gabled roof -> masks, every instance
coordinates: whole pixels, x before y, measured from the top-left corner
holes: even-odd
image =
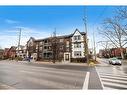
[[[51,37],[46,37],[48,38],[39,39],[35,40],[36,42],[48,39],[53,38]]]
[[[77,30],[81,35],[85,35],[87,33],[83,32],[80,32],[76,27],[76,29],[73,34],[60,36],[55,36],[58,38],[67,38],[72,37],[75,33]],[[32,37],[28,40],[32,39],[37,42],[40,41],[52,38],[53,37],[42,38],[44,39],[38,39],[36,40]]]
[[[30,37],[30,38],[27,42],[27,43],[32,39],[34,41],[36,41],[34,37]]]
[[[81,35],[83,35],[87,34],[84,32],[80,32],[76,27],[76,29],[72,35],[73,36],[77,30]]]
[[[34,37],[30,37],[30,39],[35,40],[35,38]]]
[[[10,50],[11,49],[16,49],[18,47],[14,46],[11,46]]]

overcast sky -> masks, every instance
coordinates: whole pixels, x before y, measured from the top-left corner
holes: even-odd
[[[88,28],[89,44],[90,48],[91,48],[94,46],[92,45],[93,41],[93,31],[94,31],[96,39],[96,42],[100,41],[101,37],[98,32],[97,28],[102,22],[105,18],[110,17],[114,14],[114,12],[115,6],[85,6],[87,7],[81,6],[0,6],[0,45],[2,48],[14,46],[17,46],[18,40],[19,28],[22,28],[22,31],[21,44],[25,46],[26,42],[31,36],[35,38],[35,39],[48,37],[51,36],[54,30],[55,27],[56,29],[57,35],[64,35],[73,33],[77,27],[82,33],[85,30],[84,25],[83,19],[84,15],[84,10],[86,7],[87,15],[87,24]]]

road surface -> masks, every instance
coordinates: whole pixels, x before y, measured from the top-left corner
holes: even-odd
[[[83,65],[75,65],[61,64],[57,65],[47,64],[26,63],[13,61],[0,61],[0,89],[102,89],[102,86],[100,80],[96,71],[94,67],[91,67]]]

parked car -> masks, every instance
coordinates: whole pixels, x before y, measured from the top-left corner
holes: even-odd
[[[116,65],[122,65],[121,62],[122,61],[117,58],[110,58],[109,60],[109,64]]]

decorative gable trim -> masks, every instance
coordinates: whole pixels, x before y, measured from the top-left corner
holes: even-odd
[[[72,35],[72,37],[75,33],[75,32],[79,31],[78,32],[82,35],[80,31],[76,28],[76,29]]]

